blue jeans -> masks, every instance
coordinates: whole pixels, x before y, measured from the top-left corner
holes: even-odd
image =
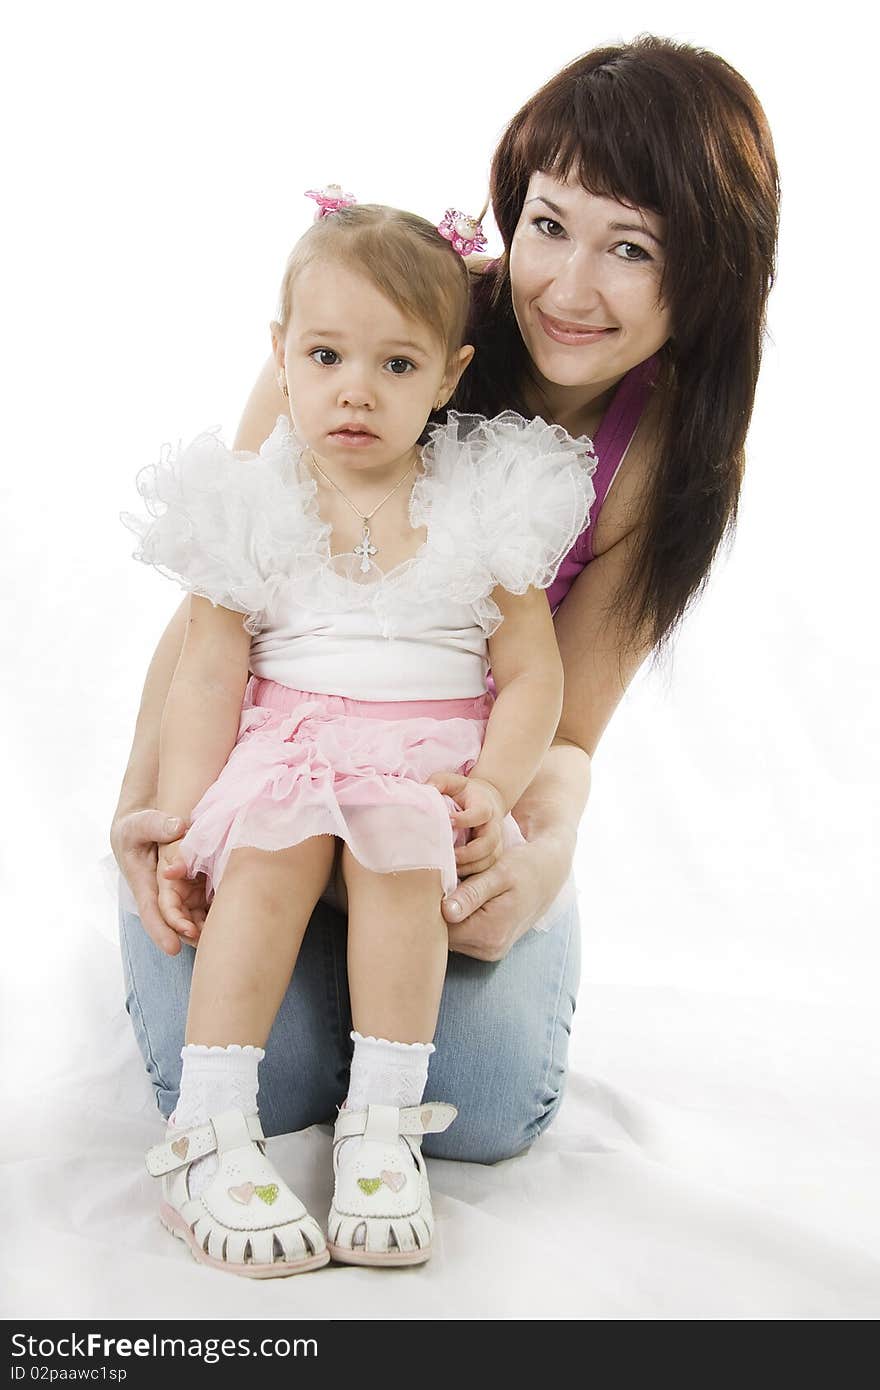
[[[489,1164],[526,1149],[550,1123],[561,1100],[566,1073],[568,1044],[579,976],[580,932],[575,896],[570,893],[547,932],[528,931],[501,962],[487,963],[459,954],[450,954],[425,1098],[455,1103],[460,1115],[447,1132],[424,1137],[423,1149],[430,1156]],[[270,1034],[260,1072],[259,1109],[266,1135],[297,1131],[316,1123],[331,1123],[346,1094],[352,1047],[346,960],[346,918],[320,901],[310,921],[292,978]],[[168,1117],[176,1105],[194,951],[185,944],[175,958],[165,955],[151,942],[136,915],[120,908],[120,932],[128,1012],[163,1116]]]

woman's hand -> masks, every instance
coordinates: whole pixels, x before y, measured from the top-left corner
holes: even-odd
[[[448,771],[431,776],[427,782],[458,802],[463,811],[451,813],[454,827],[481,826],[479,834],[455,852],[461,882],[455,891],[442,900],[442,911],[449,928],[449,949],[487,961],[502,960],[515,942],[540,919],[560,892],[569,873],[574,846],[573,837],[546,835],[504,849],[502,842],[503,803],[495,786],[483,780]]]
[[[502,960],[515,942],[541,918],[562,889],[570,870],[571,856],[562,852],[556,842],[544,838],[507,847],[493,866],[484,872],[470,877],[440,903],[449,930],[449,949],[485,961]]]
[[[136,901],[139,917],[146,932],[157,947],[170,956],[179,954],[181,944],[179,935],[168,926],[159,908],[157,874],[157,844],[165,845],[179,839],[185,826],[181,820],[152,808],[118,814],[114,819],[110,837],[112,851],[119,867]]]
[[[167,926],[193,945],[197,945],[207,912],[206,899],[206,884],[204,875],[199,875],[194,879],[188,877],[186,864],[179,850],[180,840],[159,847],[157,872],[158,906]]]

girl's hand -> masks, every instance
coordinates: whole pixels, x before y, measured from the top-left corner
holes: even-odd
[[[160,847],[158,854],[157,883],[158,887],[158,905],[166,925],[192,944],[197,945],[206,916],[205,875],[200,875],[195,879],[188,878],[185,862],[179,852],[179,841]]]
[[[490,869],[469,878],[440,903],[448,928],[449,949],[485,961],[498,961],[504,958],[515,942],[541,918],[562,889],[571,867],[571,853],[562,851],[558,844],[547,838],[508,847]]]
[[[459,843],[455,855],[459,878],[482,872],[492,866],[500,856],[502,848],[502,825],[506,812],[500,792],[493,784],[483,779],[454,772],[436,773],[427,782],[457,802],[462,810],[450,812],[451,823],[456,832],[465,832],[466,843]]]
[[[110,841],[118,865],[135,899],[141,923],[150,938],[159,949],[172,957],[180,952],[180,936],[168,926],[159,908],[157,874],[157,844],[165,844],[179,839],[186,827],[180,819],[153,809],[143,809],[117,815],[111,828]]]

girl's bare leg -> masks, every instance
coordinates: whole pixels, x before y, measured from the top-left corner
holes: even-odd
[[[285,850],[267,852],[245,847],[233,851],[202,931],[194,964],[186,1033],[186,1043],[228,1047],[234,1044],[264,1046],[292,973],[309,918],[329,878],[336,842],[332,836],[318,836]]]
[[[348,897],[348,969],[355,1043],[349,1089],[334,1141],[334,1194],[328,1221],[328,1249],[338,1261],[357,1264],[417,1264],[430,1257],[433,1223],[427,1175],[419,1147],[421,1134],[412,1138],[411,1124],[401,1133],[401,1116],[420,1104],[423,1097],[445,975],[448,951],[447,927],[440,910],[441,890],[439,870],[378,874],[365,870],[344,846],[342,870]],[[422,1113],[426,1124],[435,1112],[430,1108]],[[346,1123],[357,1127],[345,1133]]]
[[[374,873],[364,868],[344,845],[342,856],[342,871],[348,896],[348,968],[353,1026],[360,1034],[405,1043],[425,1043],[434,1038],[448,955],[448,931],[440,909],[441,891],[439,870],[424,870],[395,873]]]
[[[165,1145],[163,1187],[162,1219],[172,1232],[187,1241],[196,1259],[241,1274],[270,1278],[319,1267],[329,1258],[322,1232],[257,1143],[251,1117],[257,1116],[258,1068],[271,1027],[293,970],[308,920],[331,871],[335,838],[321,835],[286,850],[267,852],[246,847],[233,851],[202,930],[194,963],[178,1104],[169,1126],[182,1134]],[[210,1151],[189,1155],[190,1132],[202,1137],[210,1124]],[[259,1208],[260,1201],[274,1208],[269,1219]]]

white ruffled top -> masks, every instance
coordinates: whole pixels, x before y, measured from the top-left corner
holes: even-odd
[[[483,694],[488,668],[487,640],[502,621],[491,591],[498,585],[515,594],[550,585],[563,558],[588,522],[596,459],[589,439],[573,439],[560,427],[507,412],[491,420],[450,412],[448,424],[436,427],[422,450],[423,471],[413,485],[409,508],[411,526],[426,528],[426,539],[414,556],[386,573],[373,563],[362,574],[358,555],[331,555],[331,527],[319,517],[316,485],[303,460],[303,447],[283,415],[257,454],[229,451],[213,430],[175,453],[166,445],[158,464],[141,471],[136,482],[150,516],[123,515],[123,522],[141,538],[134,556],[178,581],[184,589],[243,614],[252,639],[250,665],[254,674],[298,689],[375,701],[468,698]]]

